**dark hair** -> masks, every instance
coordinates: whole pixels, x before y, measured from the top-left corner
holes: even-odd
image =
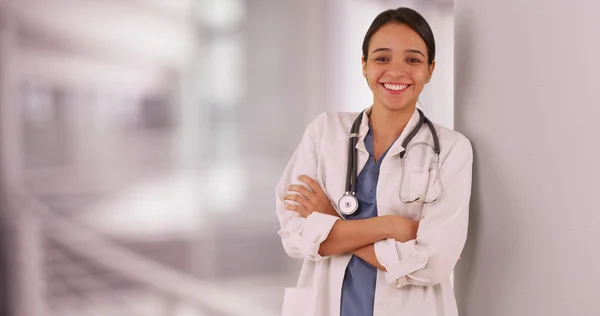
[[[428,60],[428,64],[431,64],[435,58],[435,42],[433,33],[428,23],[421,14],[412,9],[404,7],[400,7],[400,8],[387,10],[381,13],[374,19],[365,36],[362,46],[363,57],[366,59],[368,55],[369,44],[372,37],[380,28],[389,23],[396,23],[406,25],[416,32],[424,41],[427,48]]]

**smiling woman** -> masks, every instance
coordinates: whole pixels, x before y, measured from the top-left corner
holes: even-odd
[[[373,96],[373,104],[360,113],[324,113],[310,124],[286,168],[277,188],[276,211],[281,227],[279,232],[284,250],[291,257],[304,260],[297,287],[286,289],[282,315],[331,315],[354,316],[383,315],[457,316],[457,311],[450,276],[466,241],[472,169],[472,151],[470,142],[463,135],[432,122],[416,107],[419,96],[431,78],[435,67],[435,43],[431,27],[420,14],[408,7],[385,11],[377,16],[368,30],[363,43],[362,70]]]
[[[426,83],[431,79],[435,66],[435,43],[433,34],[427,23],[419,14],[412,10],[387,11],[379,15],[368,30],[363,43],[363,55],[362,59],[363,73],[373,94],[375,101],[391,111],[402,111],[412,114],[411,107],[415,104]]]

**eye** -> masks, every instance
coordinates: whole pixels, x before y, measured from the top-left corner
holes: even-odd
[[[410,63],[421,63],[421,60],[417,58],[408,58],[407,62],[408,61]]]
[[[388,58],[384,57],[378,57],[374,59],[375,61],[380,62],[387,62],[389,61]]]

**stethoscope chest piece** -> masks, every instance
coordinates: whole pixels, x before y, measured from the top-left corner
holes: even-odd
[[[340,199],[338,203],[338,208],[341,214],[346,215],[346,216],[354,214],[358,208],[358,201],[356,197],[350,192],[346,192]]]

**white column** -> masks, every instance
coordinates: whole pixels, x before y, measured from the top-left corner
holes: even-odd
[[[206,42],[198,28],[200,27],[190,21],[190,28],[194,28],[195,37],[196,41],[190,45],[193,49],[192,57],[188,62],[188,68],[183,70],[182,77],[180,82],[181,92],[178,99],[177,120],[177,127],[179,135],[176,139],[176,148],[179,167],[186,169],[196,169],[203,164],[206,160],[204,156],[209,145],[211,137],[210,124],[210,116],[209,107],[206,103],[210,87],[209,78],[205,74],[210,62],[207,58],[207,54],[206,49],[201,47]]]
[[[326,68],[331,58],[325,57],[328,53],[326,45],[329,41],[327,34],[324,30],[328,27],[326,23],[327,19],[326,1],[318,0],[306,0],[294,4],[300,5],[295,12],[300,13],[299,9],[304,9],[303,20],[301,23],[306,27],[303,28],[303,44],[307,47],[306,52],[306,57],[304,83],[306,88],[305,100],[306,120],[311,121],[321,113],[330,109],[327,100],[327,92],[330,91],[326,75]]]
[[[600,174],[598,138],[600,134],[600,103],[597,91],[600,49],[598,38],[600,3],[596,1],[547,0],[457,0],[455,4],[455,71],[455,127],[472,140],[475,151],[475,166],[469,240],[456,272],[455,286],[462,316],[562,316],[566,315],[597,316],[599,311],[600,253],[600,208],[597,202]]]
[[[212,89],[211,79],[209,73],[211,62],[208,49],[209,40],[206,22],[202,20],[203,16],[192,14],[189,18],[189,25],[195,35],[191,54],[192,58],[188,61],[189,68],[184,70],[181,81],[181,97],[179,105],[179,121],[178,128],[181,134],[177,137],[179,164],[178,169],[184,169],[186,173],[200,176],[203,169],[207,167],[211,157],[213,133],[211,127],[211,110],[209,102]],[[190,247],[189,263],[195,276],[205,279],[215,275],[217,268],[216,263],[214,234],[211,230],[212,226],[203,226],[202,223],[197,223],[198,227],[197,232],[191,237],[198,246]],[[208,2],[204,1],[195,1],[192,12],[202,12],[202,7]]]
[[[329,38],[328,55],[323,55],[329,63],[323,75],[328,79],[327,85],[331,87],[329,97],[331,105],[329,110],[358,112],[371,105],[373,101],[373,96],[362,74],[362,43],[365,35],[374,18],[382,11],[388,8],[384,4],[375,1],[351,0],[327,0],[329,14],[324,31],[328,33]]]

